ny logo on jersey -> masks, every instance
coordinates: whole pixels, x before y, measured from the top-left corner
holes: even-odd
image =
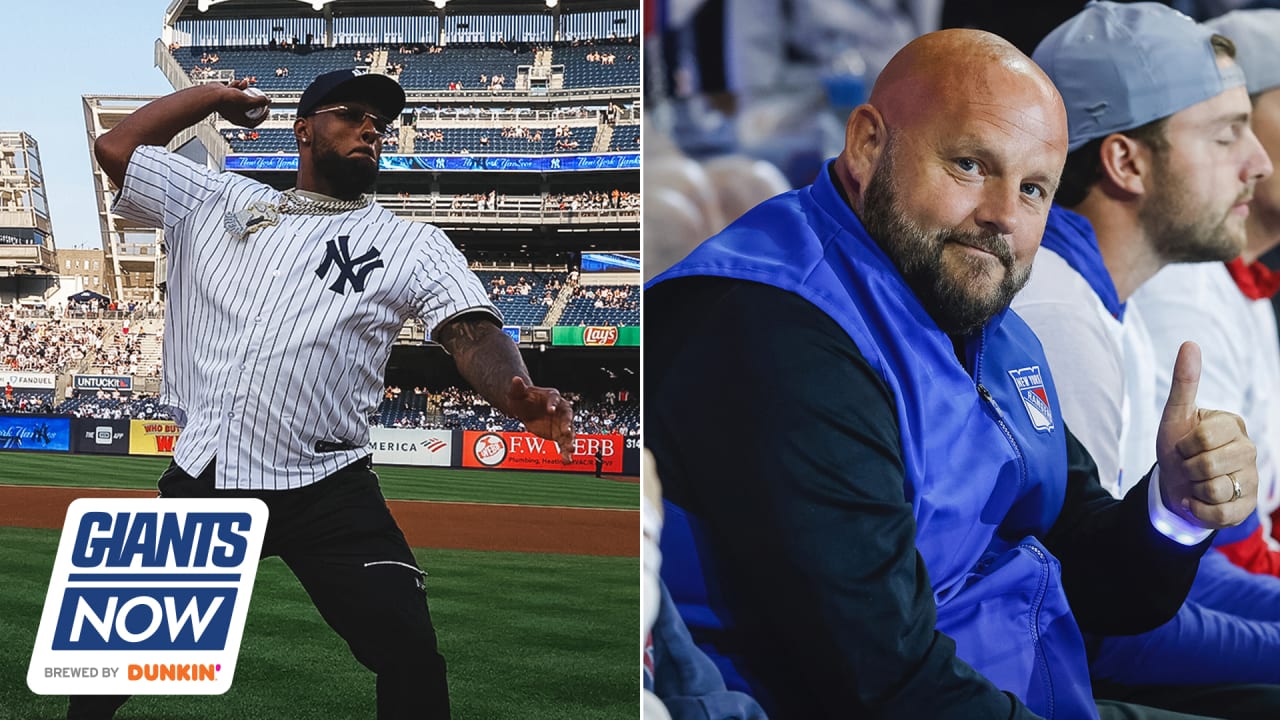
[[[376,247],[372,247],[359,257],[352,258],[349,249],[349,236],[343,235],[334,240],[328,240],[325,258],[315,272],[318,277],[324,280],[332,265],[337,265],[339,274],[336,281],[327,288],[338,294],[345,294],[346,283],[350,282],[352,288],[357,292],[364,292],[366,278],[371,271],[384,266],[380,258],[380,252]]]

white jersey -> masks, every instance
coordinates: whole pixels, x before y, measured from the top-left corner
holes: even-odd
[[[337,215],[281,215],[279,221],[240,240],[225,228],[224,217],[257,201],[276,202],[281,193],[267,185],[232,173],[217,173],[158,147],[142,146],[133,153],[114,211],[122,216],[163,229],[168,250],[166,327],[163,344],[163,400],[183,429],[175,449],[175,462],[189,474],[199,474],[215,457],[218,488],[283,490],[310,484],[369,454],[367,414],[378,405],[393,341],[409,317],[419,317],[430,333],[459,313],[478,311],[501,317],[463,257],[439,228],[401,220],[377,204]]]
[[[1276,399],[1280,388],[1280,343],[1277,338],[1274,310],[1269,300],[1252,300],[1243,295],[1223,263],[1174,264],[1163,269],[1133,296],[1131,303],[1142,307],[1161,366],[1155,377],[1158,392],[1167,396],[1174,356],[1183,341],[1194,340],[1201,346],[1203,368],[1197,394],[1197,406],[1233,412],[1244,418],[1249,437],[1257,446],[1258,494],[1258,515],[1267,530],[1263,536],[1270,538],[1270,514],[1280,506],[1280,469],[1276,455],[1280,440],[1280,405]]]
[[[1040,339],[1052,369],[1064,421],[1098,465],[1100,484],[1119,499],[1150,471],[1155,462],[1155,442],[1162,402],[1157,402],[1150,342],[1139,311],[1129,302],[1122,320],[1113,317],[1086,279],[1054,251],[1041,247],[1037,252],[1030,282],[1014,299],[1011,307],[1024,319]]]

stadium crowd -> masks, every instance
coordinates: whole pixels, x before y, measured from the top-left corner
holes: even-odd
[[[81,360],[88,354],[100,348],[107,329],[103,324],[90,325],[69,322],[59,319],[44,321],[26,318],[19,318],[12,314],[0,321],[0,369],[22,372],[56,373]]]
[[[480,430],[514,432],[524,430],[520,422],[499,413],[475,391],[454,387],[446,388],[438,392],[431,392],[420,386],[408,391],[390,384],[384,391],[384,397],[378,408],[368,416],[371,426],[403,428]],[[638,402],[631,392],[610,390],[598,395],[587,396],[580,393],[566,391],[563,395],[575,403],[575,427],[578,433],[597,434],[617,433],[629,437],[638,437],[640,431]]]

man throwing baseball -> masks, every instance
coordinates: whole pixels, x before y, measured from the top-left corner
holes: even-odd
[[[296,189],[281,192],[247,177],[211,171],[163,148],[181,131],[216,111],[230,122],[253,128],[265,117],[267,98],[246,93],[244,84],[194,86],[142,107],[95,143],[95,156],[120,191],[115,212],[164,229],[168,251],[167,324],[164,342],[164,398],[183,430],[171,465],[158,482],[163,497],[256,497],[266,501],[271,515],[262,555],[279,555],[300,580],[325,620],[341,635],[359,661],[377,674],[377,718],[447,718],[450,714],[445,670],[426,602],[423,576],[402,533],[389,512],[370,464],[366,412],[377,405],[393,340],[408,317],[418,317],[455,360],[460,372],[493,406],[524,422],[529,431],[556,442],[567,462],[574,442],[572,405],[554,389],[536,387],[481,284],[445,235],[434,226],[400,220],[365,194],[376,179],[383,135],[405,104],[401,86],[385,76],[339,71],[319,75],[301,96],[294,129],[300,155]],[[126,697],[72,697],[67,718],[110,718]]]

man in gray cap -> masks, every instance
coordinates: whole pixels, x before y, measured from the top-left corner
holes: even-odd
[[[1280,507],[1280,466],[1276,463],[1280,444],[1280,404],[1274,401],[1280,390],[1280,343],[1277,339],[1275,312],[1270,300],[1280,286],[1280,279],[1257,259],[1280,243],[1280,181],[1273,177],[1257,183],[1245,222],[1247,241],[1240,256],[1225,263],[1178,264],[1167,267],[1146,283],[1133,299],[1146,321],[1159,369],[1152,376],[1158,393],[1168,387],[1160,374],[1168,371],[1168,360],[1180,342],[1191,338],[1205,349],[1201,396],[1214,405],[1241,415],[1258,450],[1259,495],[1257,512],[1259,524],[1247,538],[1218,548],[1239,564],[1255,572],[1280,575],[1280,555],[1268,546],[1275,533],[1270,515]],[[1250,125],[1271,158],[1280,157],[1280,9],[1235,11],[1205,24],[1232,40],[1237,48],[1236,62],[1245,70],[1253,111]]]
[[[1104,486],[1117,497],[1125,497],[1150,473],[1149,492],[1159,492],[1161,471],[1156,468],[1161,405],[1154,389],[1154,362],[1141,318],[1127,301],[1140,286],[1168,263],[1233,259],[1244,246],[1246,203],[1256,183],[1271,175],[1271,163],[1249,127],[1250,103],[1232,42],[1161,4],[1095,2],[1049,34],[1032,56],[1058,86],[1068,113],[1069,154],[1030,281],[1012,305],[1038,334],[1057,378],[1063,417],[1098,463]],[[1091,641],[1090,668],[1096,694],[1212,716],[1276,717],[1277,688],[1233,686],[1234,682],[1280,683],[1280,668],[1256,660],[1280,653],[1280,585],[1235,567],[1222,554],[1205,555],[1187,601],[1170,622],[1138,636],[1097,636]],[[1178,515],[1167,519],[1188,543],[1206,540],[1211,533],[1183,527]],[[1238,475],[1227,474],[1226,492],[1242,494]],[[1218,537],[1247,537],[1251,529],[1227,528]],[[1180,343],[1174,343],[1164,368],[1172,368]],[[1212,692],[1180,686],[1218,685]]]

